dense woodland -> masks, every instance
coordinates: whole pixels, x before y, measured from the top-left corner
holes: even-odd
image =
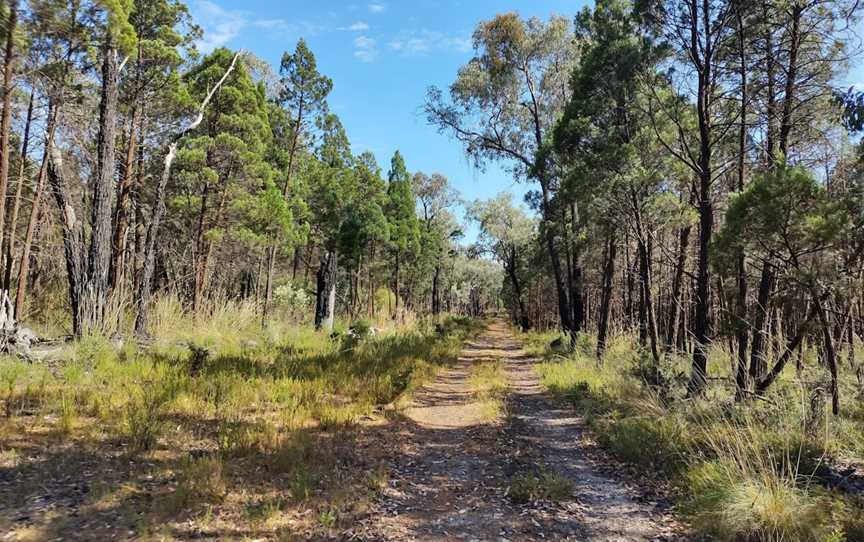
[[[477,56],[464,66],[448,92],[432,88],[426,108],[430,122],[459,140],[478,164],[500,159],[536,188],[528,197],[540,220],[532,236],[524,214],[502,199],[479,205],[484,237],[506,271],[505,296],[515,321],[524,327],[559,325],[575,340],[579,332],[596,333],[596,354],[601,358],[610,336],[633,332],[658,367],[668,351],[692,356],[688,390],[692,396],[704,392],[712,344],[733,354],[738,397],[764,393],[790,361],[802,364],[801,349],[811,344],[829,375],[832,410],[839,411],[838,364],[847,363],[861,378],[853,347],[861,333],[862,208],[861,155],[856,143],[860,122],[860,94],[840,86],[859,45],[854,31],[860,14],[858,2],[643,2],[601,1],[577,15],[574,27],[567,18],[523,21],[510,13],[480,25],[474,35]]]
[[[447,88],[430,87],[421,108],[430,128],[457,142],[475,167],[502,166],[530,190],[522,203],[505,191],[489,199],[465,202],[445,175],[411,170],[411,157],[397,152],[383,165],[371,151],[355,155],[341,120],[327,106],[333,84],[304,40],[289,45],[276,67],[245,50],[196,50],[203,33],[181,0],[5,0],[0,7],[2,86],[0,109],[0,292],[3,353],[25,354],[33,337],[69,337],[71,369],[41,370],[34,364],[1,359],[6,416],[37,425],[33,403],[57,416],[66,436],[84,421],[125,436],[132,451],[184,450],[180,437],[163,435],[168,415],[208,416],[218,458],[174,464],[180,480],[221,479],[223,463],[242,453],[269,458],[288,452],[292,481],[308,463],[330,474],[341,459],[309,459],[319,437],[297,436],[310,428],[341,429],[415,389],[458,355],[461,341],[478,333],[468,317],[505,314],[542,363],[537,370],[546,388],[583,411],[602,444],[620,459],[685,484],[680,492],[698,531],[730,540],[852,540],[864,538],[860,497],[830,499],[789,468],[789,456],[813,460],[828,491],[844,464],[862,465],[864,298],[864,93],[848,80],[861,54],[858,0],[599,0],[577,12],[541,20],[504,12],[476,24],[472,56]],[[1,426],[0,453],[30,445],[26,431]],[[471,382],[507,380],[494,363]],[[254,418],[269,408],[282,414],[280,426]],[[502,398],[490,395],[494,418],[503,416]],[[766,491],[777,498],[754,513]],[[362,344],[382,329],[393,334]],[[369,481],[338,479],[346,488]],[[747,512],[726,513],[740,502]]]
[[[37,2],[4,4],[4,90],[0,190],[9,196],[0,205],[4,235],[4,287],[11,292],[17,319],[55,320],[76,336],[121,330],[120,313],[135,312],[135,332],[146,335],[148,307],[155,292],[177,294],[192,313],[204,311],[208,298],[255,298],[265,320],[276,310],[314,318],[315,325],[332,329],[334,314],[373,317],[381,311],[401,320],[403,312],[478,311],[495,303],[496,269],[490,262],[468,254],[456,244],[462,232],[453,212],[459,199],[441,174],[410,173],[397,151],[385,173],[369,152],[354,157],[344,128],[326,104],[333,82],[317,70],[315,57],[302,39],[273,68],[247,52],[220,49],[203,56],[194,47],[201,34],[182,3],[162,0],[151,2]],[[64,289],[68,292],[66,305],[57,303]]]

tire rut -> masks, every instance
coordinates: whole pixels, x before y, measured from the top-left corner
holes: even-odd
[[[408,409],[373,438],[379,442],[396,443],[386,460],[390,481],[376,500],[362,528],[353,531],[352,538],[364,540],[429,541],[591,540],[622,541],[677,540],[668,508],[642,500],[639,491],[604,473],[596,459],[584,453],[581,436],[584,429],[582,419],[560,407],[544,392],[534,368],[535,360],[528,357],[505,324],[496,320],[477,339],[467,342],[456,364],[441,371],[434,381],[417,391]],[[470,385],[471,367],[476,363],[501,359],[508,381],[507,419],[497,422],[484,421]],[[572,495],[557,502],[542,500],[517,505],[508,497],[512,477],[539,469],[553,471],[571,481]]]

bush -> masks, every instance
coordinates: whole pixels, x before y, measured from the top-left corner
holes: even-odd
[[[525,504],[539,500],[546,500],[557,502],[565,500],[571,497],[573,492],[572,482],[567,478],[552,471],[545,470],[540,472],[522,473],[517,474],[512,478],[508,494],[511,501],[516,504]]]
[[[221,458],[217,456],[207,456],[198,458],[188,458],[184,460],[176,473],[177,488],[168,498],[165,503],[166,513],[175,513],[198,504],[217,503],[221,502],[227,494],[227,486],[223,474],[223,463]]]
[[[743,472],[738,465],[722,459],[708,462],[695,463],[687,472],[685,478],[689,498],[685,507],[685,512],[699,531],[721,540],[756,540],[775,541],[788,540],[811,541],[842,540],[835,519],[836,507],[833,501],[815,487],[797,488],[794,479],[765,473]]]

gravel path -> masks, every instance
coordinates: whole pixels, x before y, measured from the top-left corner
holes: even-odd
[[[494,322],[476,339],[467,343],[457,363],[440,373],[435,381],[417,391],[413,401],[400,418],[379,436],[398,442],[387,465],[391,481],[374,506],[359,539],[404,541],[567,540],[626,541],[681,540],[667,506],[647,499],[639,489],[629,486],[610,473],[613,467],[582,445],[583,421],[572,412],[561,408],[542,389],[533,364],[502,322]],[[471,365],[488,360],[502,360],[508,380],[507,418],[502,422],[485,421],[470,384]],[[571,481],[572,495],[556,502],[542,500],[515,505],[508,496],[512,478],[534,472],[552,472]]]

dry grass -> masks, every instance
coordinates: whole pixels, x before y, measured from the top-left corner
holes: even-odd
[[[505,415],[505,404],[504,399],[507,388],[507,380],[501,360],[473,364],[469,381],[469,387],[473,392],[475,399],[479,404],[481,418],[486,421],[498,421]]]
[[[565,399],[584,414],[598,441],[618,458],[663,474],[677,485],[685,518],[697,531],[717,540],[854,540],[864,534],[864,502],[825,490],[819,482],[818,472],[826,457],[843,457],[864,464],[853,420],[860,414],[853,406],[842,417],[833,417],[822,408],[814,419],[807,400],[807,372],[797,376],[789,371],[772,391],[769,401],[733,403],[728,354],[717,348],[712,353],[715,381],[704,400],[685,399],[686,359],[666,359],[659,369],[646,370],[646,355],[635,350],[629,337],[614,341],[600,364],[588,348],[578,348],[567,354],[546,350],[547,361],[538,368],[546,388]]]
[[[277,538],[301,528],[336,529],[361,509],[363,497],[376,483],[351,466],[358,460],[352,434],[362,417],[380,418],[379,409],[422,383],[442,364],[452,362],[472,324],[469,320],[442,317],[440,322],[418,322],[352,345],[304,327],[273,322],[263,332],[254,305],[230,302],[208,308],[208,318],[186,316],[174,298],[159,300],[153,318],[154,341],[146,351],[131,343],[120,345],[99,337],[89,337],[69,346],[62,360],[48,367],[4,358],[0,364],[0,463],[14,482],[0,487],[0,524],[16,532],[26,528],[44,538],[63,536],[88,540],[107,539],[133,531],[142,539],[167,540],[194,538],[206,531],[221,539]],[[34,497],[48,495],[50,508],[34,508]],[[15,523],[15,517],[29,517],[27,524]]]

